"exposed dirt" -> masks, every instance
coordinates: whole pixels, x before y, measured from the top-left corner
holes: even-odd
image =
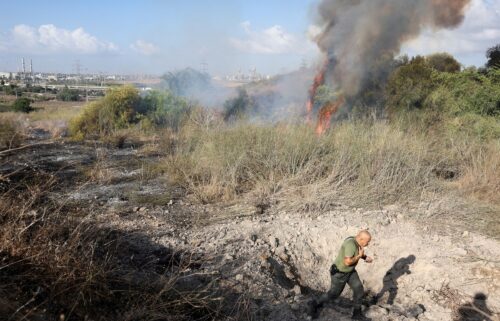
[[[486,300],[475,300],[478,309],[488,314],[500,310],[500,243],[498,239],[467,227],[469,223],[465,218],[460,223],[447,224],[453,207],[441,199],[435,201],[404,206],[394,205],[372,210],[350,208],[342,205],[328,212],[278,212],[272,207],[263,209],[244,202],[227,207],[191,204],[183,196],[182,190],[171,187],[161,175],[148,173],[147,167],[158,162],[158,156],[149,156],[136,146],[129,146],[123,149],[111,149],[101,145],[72,143],[59,141],[50,144],[21,150],[15,153],[2,155],[0,159],[0,188],[4,188],[19,175],[29,175],[29,171],[42,171],[59,178],[60,183],[51,196],[76,213],[89,212],[102,227],[143,234],[160,246],[192,251],[203,263],[195,269],[218,277],[224,285],[248,295],[256,320],[307,320],[306,310],[307,302],[329,287],[329,269],[343,240],[361,228],[367,228],[373,233],[373,240],[366,252],[376,258],[372,264],[360,263],[357,269],[367,292],[364,307],[366,318],[374,320],[477,320],[465,313],[480,313],[470,309],[474,294],[483,293]],[[342,297],[322,310],[319,320],[350,320],[351,292],[345,289]],[[487,224],[499,224],[499,213],[492,213]],[[375,303],[373,297],[379,293],[382,297]]]

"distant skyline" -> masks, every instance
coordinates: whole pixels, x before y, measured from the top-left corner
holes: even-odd
[[[256,68],[261,74],[276,74],[298,69],[304,60],[311,65],[319,60],[319,52],[309,35],[314,29],[315,0],[260,1],[225,0],[203,1],[199,0],[185,1],[93,1],[28,1],[18,0],[4,3],[0,15],[0,71],[17,71],[21,66],[21,57],[25,58],[28,64],[32,58],[35,72],[76,72],[75,62],[79,60],[81,73],[116,73],[123,74],[142,73],[159,75],[167,71],[189,67],[201,69],[204,61],[208,72],[214,75],[223,75]],[[500,0],[472,0],[463,24],[455,30],[424,31],[422,35],[406,44],[401,52],[412,55],[446,51],[452,54],[463,64],[481,66],[486,62],[485,53],[486,49],[500,42]]]

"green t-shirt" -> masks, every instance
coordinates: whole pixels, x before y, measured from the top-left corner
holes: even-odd
[[[353,257],[358,255],[359,251],[359,246],[356,241],[354,237],[348,237],[343,243],[341,247],[338,255],[336,258],[334,263],[339,271],[347,273],[353,271],[356,265],[348,266],[344,264],[344,257]]]

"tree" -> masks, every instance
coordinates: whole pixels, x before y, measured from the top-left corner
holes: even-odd
[[[486,66],[488,68],[496,69],[500,69],[500,44],[496,44],[498,45],[492,47],[487,50],[486,55],[488,59]]]
[[[424,101],[434,88],[434,83],[432,79],[433,70],[428,65],[423,57],[417,56],[411,60],[409,64],[401,66],[394,71],[390,77],[386,87],[387,110],[391,113],[403,110],[407,110],[420,109],[424,107]]]
[[[12,106],[12,110],[16,112],[21,112],[28,113],[34,110],[35,109],[31,107],[31,100],[27,98],[17,98]]]
[[[164,87],[170,91],[177,96],[191,96],[194,94],[206,91],[210,89],[211,85],[211,81],[210,76],[206,73],[200,72],[191,68],[187,68],[182,70],[174,72],[170,72],[162,76],[163,83]]]
[[[426,61],[429,66],[434,69],[438,71],[445,72],[459,72],[461,68],[460,63],[451,55],[447,53],[436,53],[426,57]]]

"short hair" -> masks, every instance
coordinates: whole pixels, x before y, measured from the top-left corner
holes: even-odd
[[[357,235],[359,237],[366,236],[371,239],[371,235],[369,231],[365,229],[366,230],[360,230]]]

